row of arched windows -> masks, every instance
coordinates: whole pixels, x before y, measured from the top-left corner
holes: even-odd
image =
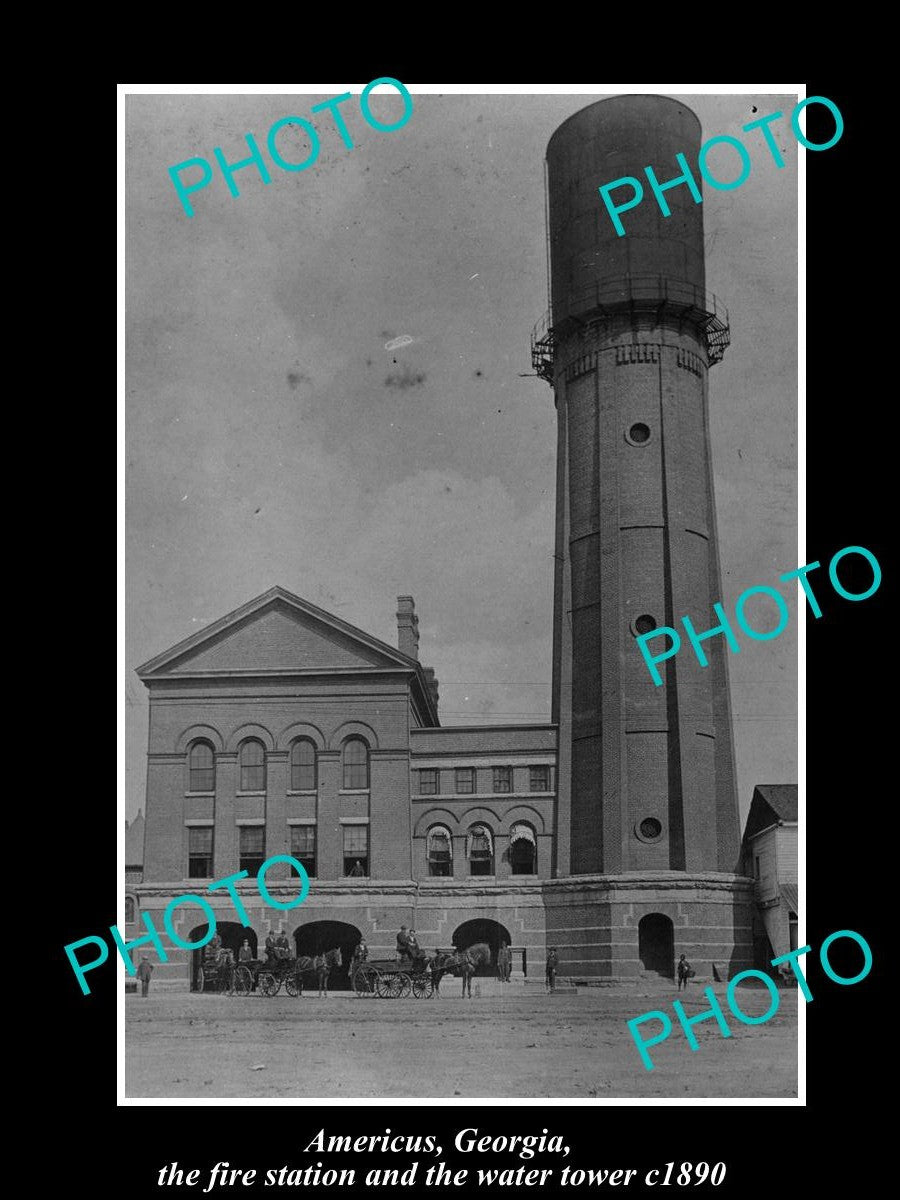
[[[471,826],[466,833],[465,844],[465,858],[468,865],[468,874],[472,876],[495,874],[495,847],[493,833],[489,826],[481,822]],[[537,874],[537,843],[534,829],[525,822],[516,822],[510,830],[509,859],[512,874]],[[450,829],[443,825],[434,825],[428,830],[426,844],[429,876],[448,877],[454,875],[453,840]]]
[[[239,779],[238,790],[242,792],[265,792],[267,785],[266,756],[265,746],[258,739],[248,738],[241,743],[238,752]],[[307,738],[297,738],[290,746],[290,779],[289,786],[291,791],[316,791],[318,786],[316,743]],[[361,737],[350,737],[342,745],[342,789],[347,790],[367,790],[369,786],[369,747]],[[188,755],[188,788],[190,792],[214,792],[216,771],[215,750],[209,742],[197,739],[191,744]]]

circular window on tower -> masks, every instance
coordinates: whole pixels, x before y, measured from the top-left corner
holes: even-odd
[[[651,439],[651,432],[650,427],[645,423],[639,422],[630,426],[625,435],[627,441],[631,444],[637,446],[646,444]]]
[[[649,633],[657,628],[657,623],[654,617],[649,614],[641,614],[632,621],[631,626],[632,631],[635,636]]]
[[[654,842],[659,840],[662,835],[662,824],[656,817],[648,817],[640,821],[635,827],[635,832],[638,838],[645,842]]]

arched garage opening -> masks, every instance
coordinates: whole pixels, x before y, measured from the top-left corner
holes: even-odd
[[[491,919],[476,919],[462,923],[452,935],[452,942],[455,949],[463,951],[478,943],[486,943],[491,949],[491,963],[478,968],[476,975],[492,976],[496,974],[497,955],[502,941],[512,946],[512,940],[508,930],[501,924]]]
[[[350,988],[349,971],[353,951],[362,938],[362,934],[358,928],[347,923],[334,921],[317,921],[300,926],[294,931],[295,951],[298,957],[311,957],[338,947],[341,951],[342,967],[332,967],[328,982],[329,990],[346,990]]]
[[[638,928],[639,938],[639,956],[643,969],[649,972],[653,972],[670,979],[674,979],[674,929],[672,920],[663,914],[653,913],[645,916],[640,920]]]
[[[222,946],[232,951],[235,963],[239,962],[239,951],[245,939],[249,942],[254,960],[257,956],[257,935],[252,928],[243,926],[237,922],[216,922],[216,930],[222,939]],[[199,968],[202,964],[206,948],[203,947],[191,953],[191,990],[196,991]],[[204,937],[208,931],[208,924],[204,922],[192,929],[185,939],[192,942],[198,941]]]

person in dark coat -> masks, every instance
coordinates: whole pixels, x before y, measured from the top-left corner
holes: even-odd
[[[399,958],[412,957],[410,950],[410,936],[408,927],[402,925],[396,939],[396,950]]]
[[[145,997],[148,995],[150,982],[153,970],[153,964],[149,960],[147,956],[143,955],[137,969],[137,977],[141,982],[141,995]]]
[[[282,930],[278,935],[275,941],[275,948],[276,956],[281,959],[285,959],[290,957],[290,943],[286,931]]]
[[[694,973],[684,954],[682,954],[677,965],[677,990],[686,990],[687,983]]]
[[[558,964],[558,956],[555,948],[551,948],[548,952],[546,962],[546,981],[547,987],[550,992],[554,992],[556,975]]]
[[[505,941],[501,943],[498,953],[497,960],[498,979],[502,982],[508,982],[510,973],[511,955],[509,947]]]
[[[325,954],[320,953],[315,956],[314,963],[314,969],[316,974],[318,985],[318,996],[328,998],[327,987],[328,976],[330,968]]]
[[[276,957],[276,940],[273,933],[269,932],[265,941],[265,950],[267,963],[273,961]]]

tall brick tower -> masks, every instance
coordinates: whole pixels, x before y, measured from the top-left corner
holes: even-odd
[[[573,115],[552,135],[547,152],[552,308],[546,325],[536,331],[533,347],[536,370],[553,385],[558,418],[553,717],[559,728],[557,879],[570,877],[569,902],[584,905],[572,954],[576,974],[626,978],[648,971],[671,974],[675,950],[712,971],[743,969],[750,959],[750,908],[746,883],[737,877],[740,836],[727,670],[721,637],[703,642],[711,665],[702,669],[688,646],[664,665],[664,686],[655,687],[635,641],[636,635],[689,614],[699,632],[716,624],[711,605],[722,598],[708,430],[707,376],[728,345],[727,314],[705,290],[703,210],[684,183],[664,191],[672,215],[664,217],[643,170],[652,165],[660,185],[683,173],[675,155],[683,153],[695,174],[701,132],[698,119],[683,103],[658,96],[628,96],[597,102]],[[622,216],[627,233],[618,237],[597,188],[625,175],[644,182],[645,201]]]

